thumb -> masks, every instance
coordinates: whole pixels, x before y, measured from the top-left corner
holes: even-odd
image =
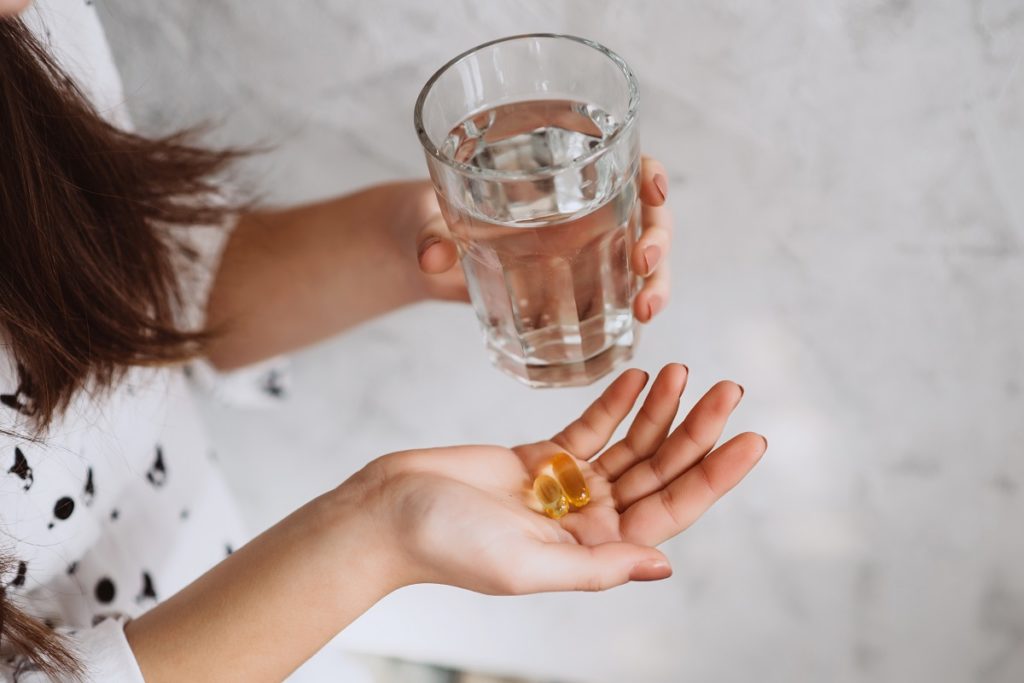
[[[418,260],[420,268],[424,273],[431,274],[445,273],[457,263],[457,249],[452,241],[443,217],[439,212],[438,214],[426,222],[419,232],[416,239]]]
[[[655,548],[623,542],[611,542],[593,546],[576,545],[563,543],[540,543],[540,548],[530,554],[531,560],[520,564],[520,570],[526,574],[523,578],[524,592],[569,591],[601,591],[632,581],[645,581],[665,579],[671,575],[672,570],[667,558]]]

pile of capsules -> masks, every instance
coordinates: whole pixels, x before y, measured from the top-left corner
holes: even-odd
[[[559,519],[569,512],[571,506],[576,510],[590,503],[590,495],[582,472],[573,457],[564,452],[555,455],[541,473],[534,479],[533,491],[545,514],[553,519]]]

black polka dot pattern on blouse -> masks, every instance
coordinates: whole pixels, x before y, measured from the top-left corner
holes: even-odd
[[[166,483],[167,475],[166,467],[164,462],[162,446],[156,445],[156,457],[154,462],[148,471],[146,476],[148,481],[155,487],[160,488]]]
[[[68,496],[64,496],[57,501],[54,507],[54,514],[57,519],[62,520],[66,520],[73,514],[75,506],[74,500]]]
[[[67,496],[59,498],[55,504],[53,510],[54,517],[58,520],[62,521],[68,519],[73,513],[75,508],[75,504],[73,499]],[[52,529],[55,525],[55,522],[51,521],[47,527]]]
[[[95,488],[93,476],[93,470],[90,466],[88,469],[87,476],[82,498],[86,506],[91,506],[95,496]]]
[[[275,368],[271,368],[265,375],[261,382],[261,390],[270,397],[280,399],[285,397],[286,391],[282,381],[282,374]]]
[[[142,603],[148,600],[156,601],[158,598],[154,587],[152,578],[148,571],[144,571],[142,574],[142,588],[140,592],[136,597],[136,603]]]
[[[0,394],[0,404],[12,409],[26,416],[32,416],[35,412],[32,383],[28,376],[26,369],[22,364],[18,363],[17,368],[19,379],[19,384],[14,393],[4,393]]]
[[[16,587],[24,587],[27,576],[27,563],[24,561],[19,561],[18,566],[17,573],[14,579],[12,580],[10,585]]]
[[[19,447],[15,447],[14,452],[15,459],[13,465],[6,471],[10,474],[14,474],[25,482],[23,489],[29,492],[34,482],[34,474],[23,452]]]
[[[108,604],[112,602],[116,594],[115,585],[111,579],[104,577],[97,582],[94,591],[94,595],[97,601],[101,603]]]

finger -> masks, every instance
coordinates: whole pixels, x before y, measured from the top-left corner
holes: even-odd
[[[434,274],[446,272],[456,265],[458,255],[456,247],[452,241],[443,217],[440,213],[425,223],[419,231],[416,239],[418,260],[421,270],[428,274]]]
[[[668,208],[664,206],[655,207],[644,205],[642,213],[643,232],[634,247],[631,256],[631,260],[634,271],[647,278],[641,290],[635,298],[633,305],[635,318],[643,323],[648,322],[667,306],[670,296],[670,285],[671,279],[668,256],[671,246],[672,219]]]
[[[642,203],[653,206],[661,206],[667,200],[668,188],[667,173],[664,167],[659,161],[645,156],[642,160],[640,175],[640,190],[639,195]]]
[[[670,295],[670,268],[667,262],[661,265],[645,282],[639,293],[634,297],[633,308],[634,316],[642,323],[648,323],[659,313],[665,309],[669,301]]]
[[[683,421],[664,442],[653,456],[636,464],[618,478],[613,487],[613,496],[620,510],[624,509],[637,500],[663,488],[706,455],[714,446],[721,435],[729,416],[738,404],[743,392],[742,388],[736,383],[724,381],[716,384],[699,400]]]
[[[671,212],[664,206],[646,206],[642,207],[641,218],[642,232],[633,249],[631,256],[634,271],[642,276],[648,276],[653,273],[666,258],[670,250],[673,224]]]
[[[517,553],[516,562],[509,563],[516,575],[509,578],[503,592],[522,594],[555,591],[602,591],[631,581],[663,580],[671,575],[671,567],[666,557],[655,548],[620,542],[611,542],[594,546],[563,543],[544,543],[536,542]]]
[[[623,440],[615,444],[591,464],[596,472],[612,482],[637,462],[650,456],[665,439],[679,408],[680,397],[685,387],[688,376],[687,366],[673,362],[662,368]]]
[[[597,400],[588,407],[580,417],[555,436],[552,441],[577,458],[588,460],[605,446],[622,420],[628,415],[649,378],[648,373],[637,369],[628,369],[613,381]]]
[[[590,546],[621,540],[620,521],[620,513],[611,505],[606,503],[610,500],[609,483],[598,478],[587,480],[592,502],[582,510],[565,515],[559,520],[560,528],[570,535],[574,542]]]
[[[671,235],[668,229],[662,225],[656,224],[646,225],[632,251],[632,266],[635,272],[644,277],[652,275],[662,263],[669,252],[670,247]]]
[[[637,501],[622,514],[622,535],[625,540],[646,545],[657,545],[688,528],[714,503],[743,479],[759,460],[768,447],[764,437],[754,433],[743,433],[729,440],[664,488]]]

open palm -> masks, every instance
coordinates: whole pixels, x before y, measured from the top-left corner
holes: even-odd
[[[649,377],[640,370],[627,370],[576,420],[551,439],[509,449],[495,446],[465,446],[398,453],[390,466],[392,479],[403,483],[398,501],[406,551],[422,572],[416,579],[451,584],[487,593],[510,594],[557,590],[601,590],[630,580],[663,578],[671,573],[667,560],[654,546],[681,532],[746,475],[766,450],[765,438],[753,433],[740,434],[715,448],[728,418],[742,396],[742,388],[731,382],[718,382],[699,400],[677,429],[670,431],[688,375],[687,367],[673,363],[662,369],[624,438],[601,452],[639,397]],[[577,458],[591,492],[591,504],[556,521],[539,514],[531,492],[532,479],[553,455],[564,451]]]

